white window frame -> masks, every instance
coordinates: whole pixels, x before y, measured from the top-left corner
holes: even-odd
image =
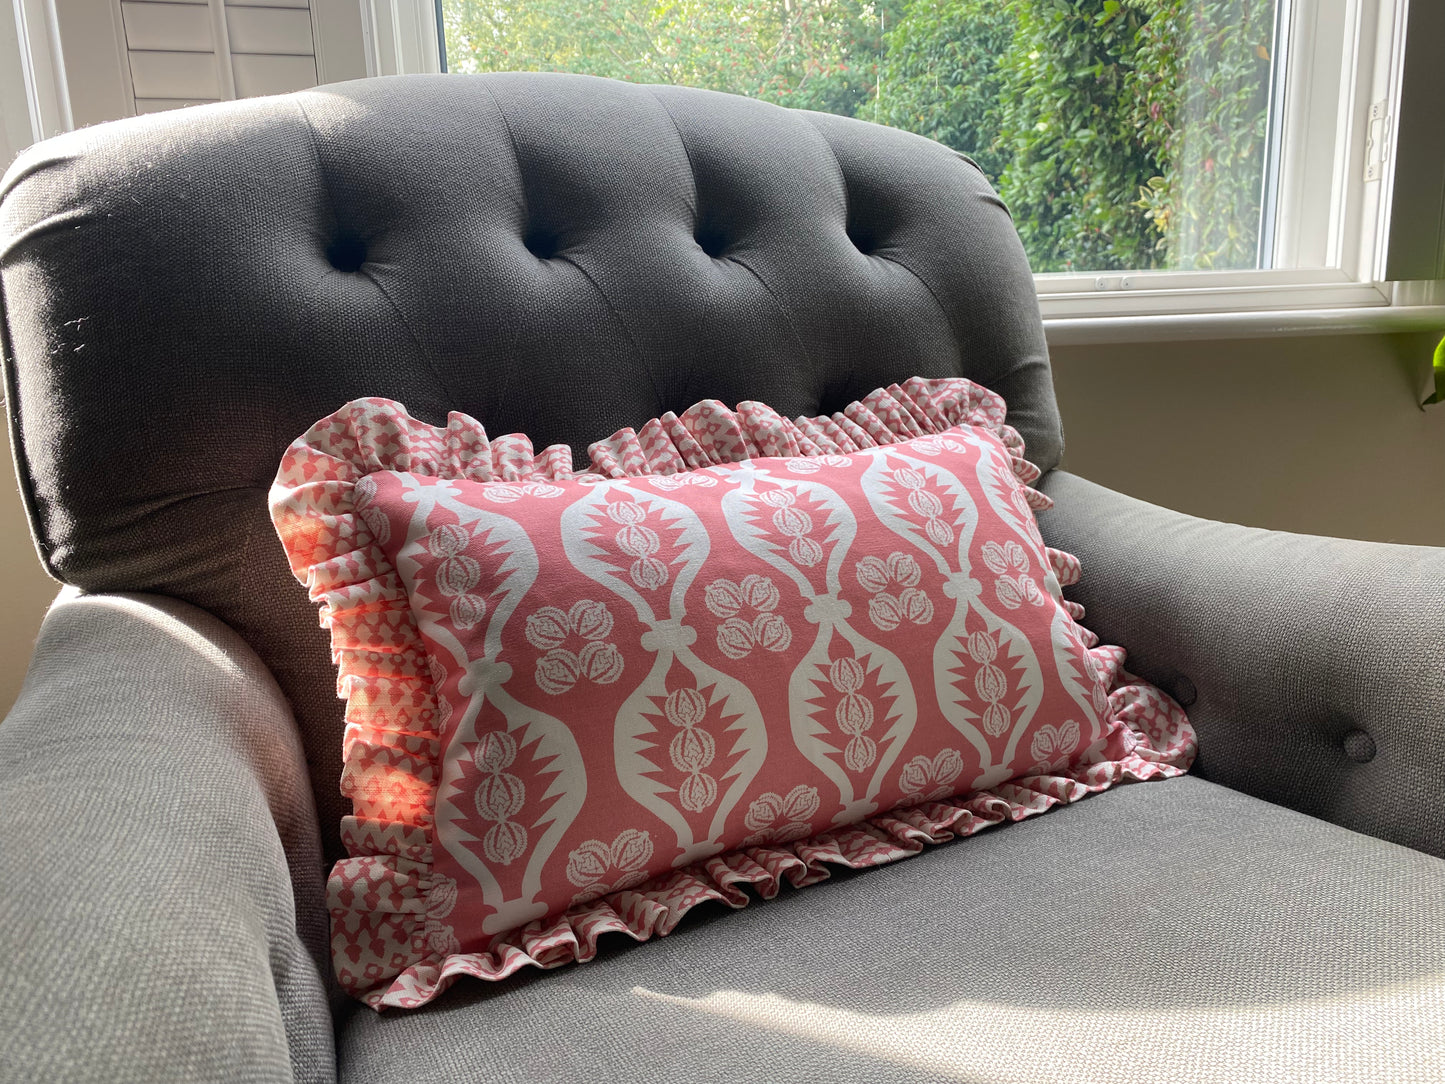
[[[435,74],[441,71],[440,28],[437,24],[435,0],[360,0],[363,37],[368,77],[402,74]]]
[[[1215,272],[1151,272],[1034,276],[1050,342],[1057,344],[1173,338],[1201,338],[1445,327],[1445,282],[1398,284],[1384,281],[1383,275],[1395,133],[1406,21],[1404,0],[1280,0],[1288,4],[1286,30],[1293,52],[1285,71],[1285,112],[1277,120],[1282,126],[1271,269]]]
[[[31,142],[68,131],[74,127],[58,30],[58,19],[54,0],[0,0],[8,8],[0,16],[4,20],[2,38],[7,50],[15,49],[23,94],[0,94],[0,104],[4,110],[5,145],[12,154],[17,153]]]

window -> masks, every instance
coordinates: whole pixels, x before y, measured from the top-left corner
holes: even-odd
[[[846,114],[915,131],[973,156],[1009,204],[1034,269],[1046,318],[1388,305],[1375,249],[1390,127],[1389,105],[1401,23],[1394,0],[682,0],[439,0],[445,65],[451,71],[558,70],[727,90],[782,104]]]
[[[1251,268],[1271,263],[1260,229],[1263,184],[1271,141],[1268,106],[1277,66],[1277,0],[716,0],[660,4],[653,0],[531,0],[501,5],[481,0],[442,0],[449,66],[452,70],[559,69],[647,82],[683,83],[882,122],[933,138],[975,158],[1008,204],[1037,272]]]

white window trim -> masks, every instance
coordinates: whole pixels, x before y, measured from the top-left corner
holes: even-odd
[[[1356,72],[1378,70],[1373,53],[1355,63],[1362,36],[1373,42],[1376,27],[1393,15],[1397,0],[1279,0],[1285,37],[1293,53],[1284,73],[1284,114],[1274,119],[1281,126],[1276,219],[1267,270],[1053,274],[1035,276],[1044,318],[1149,316],[1162,312],[1254,311],[1263,308],[1388,304],[1387,292],[1365,287],[1373,279],[1358,266],[1360,211],[1366,185],[1349,166],[1356,157],[1363,161],[1363,144],[1355,137],[1360,91],[1355,84]],[[1288,299],[1278,295],[1289,285]]]
[[[1374,306],[1347,306],[1332,308],[1261,309],[1257,311],[1173,312],[1145,315],[1044,318],[1046,340],[1051,347],[1092,344],[1244,339],[1322,335],[1380,334],[1419,331],[1445,332],[1445,303],[1413,304],[1384,303]],[[1438,287],[1436,282],[1410,285]],[[1445,297],[1445,290],[1436,290],[1436,296]]]
[[[1290,32],[1301,52],[1287,77],[1296,106],[1286,115],[1275,263],[1314,262],[1327,265],[1319,269],[1079,276],[1036,276],[1046,331],[1050,344],[1431,330],[1445,330],[1445,280],[1399,284],[1383,281],[1394,161],[1389,152],[1395,143],[1406,23],[1406,0],[1324,0],[1316,5],[1294,2]],[[1329,229],[1309,231],[1307,223],[1328,220]]]
[[[58,20],[54,0],[11,0],[11,15],[18,45],[21,72],[25,89],[25,107],[32,141],[69,131],[74,127],[58,30]],[[21,103],[7,104],[7,108],[19,109]]]
[[[1050,342],[1125,340],[1156,335],[1208,336],[1298,333],[1314,322],[1324,332],[1380,328],[1445,326],[1445,291],[1433,286],[1412,291],[1408,305],[1382,277],[1388,214],[1393,123],[1398,114],[1399,74],[1403,52],[1404,0],[1297,0],[1291,5],[1289,34],[1297,51],[1286,77],[1288,86],[1273,262],[1277,270],[1200,273],[1172,272],[1035,276]],[[1376,165],[1372,179],[1366,180],[1367,153]],[[1317,266],[1288,269],[1298,263]]]
[[[368,77],[402,74],[434,74],[440,72],[440,29],[437,25],[434,0],[360,0],[364,47]]]

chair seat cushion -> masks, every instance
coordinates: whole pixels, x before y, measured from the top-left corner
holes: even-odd
[[[1445,862],[1260,801],[1194,777],[1113,789],[1013,827],[933,849],[891,868],[854,873],[735,912],[719,908],[643,949],[620,937],[606,939],[596,961],[555,972],[523,972],[500,984],[464,983],[413,1014],[354,1012],[341,1027],[338,1052],[344,1081],[628,1082],[795,1080],[889,1084],[893,1082],[1201,1081],[1302,1080],[1407,1082],[1445,1080]]]

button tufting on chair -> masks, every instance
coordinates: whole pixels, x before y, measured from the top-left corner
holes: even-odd
[[[366,259],[367,253],[365,241],[357,235],[349,233],[341,233],[326,247],[326,257],[331,266],[339,271],[351,273],[358,271]]]
[[[1197,689],[1193,682],[1187,677],[1180,675],[1172,682],[1171,694],[1178,704],[1187,708],[1197,700]]]
[[[1374,739],[1361,729],[1353,729],[1344,736],[1343,747],[1346,754],[1352,761],[1362,764],[1372,761],[1376,754],[1376,745]]]
[[[523,237],[523,245],[539,260],[549,260],[555,258],[561,249],[561,244],[558,237],[554,232],[539,226],[531,226]]]
[[[877,247],[876,239],[869,230],[855,223],[849,223],[846,229],[846,233],[849,240],[860,253],[866,256],[872,254]]]
[[[728,248],[730,243],[721,230],[710,224],[699,222],[694,232],[694,238],[699,247],[710,257],[716,259],[723,258]]]

